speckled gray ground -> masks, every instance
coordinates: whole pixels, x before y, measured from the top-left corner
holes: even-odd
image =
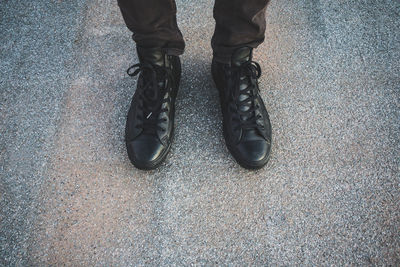
[[[400,5],[398,1],[272,1],[267,11],[266,42],[255,52],[255,59],[262,65],[261,92],[271,115],[274,140],[271,160],[266,168],[255,172],[246,171],[236,165],[224,145],[221,133],[221,118],[216,91],[210,78],[210,41],[213,27],[211,0],[177,0],[179,12],[178,21],[187,42],[187,50],[183,57],[183,79],[178,99],[175,143],[167,161],[157,171],[145,172],[137,170],[128,162],[123,141],[125,117],[136,82],[125,74],[126,68],[137,60],[133,44],[114,0],[74,1],[0,1],[1,141],[1,194],[0,265],[115,265],[338,265],[400,265],[400,193],[399,189],[400,113]]]

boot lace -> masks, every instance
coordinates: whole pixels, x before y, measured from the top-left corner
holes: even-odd
[[[233,130],[246,129],[256,129],[254,128],[264,129],[264,126],[257,122],[261,117],[261,115],[256,115],[256,111],[261,107],[254,102],[258,96],[258,91],[257,80],[261,75],[261,69],[260,65],[256,62],[252,61],[248,61],[233,70],[233,78],[228,80],[235,83],[231,86],[227,86],[234,89],[230,93],[229,97],[231,98],[229,109],[238,115],[232,118],[239,124]],[[247,87],[244,89],[240,89],[240,83],[244,78],[247,82]],[[240,100],[240,96],[244,96],[242,100]]]
[[[155,66],[146,62],[135,64],[128,68],[127,73],[128,75],[133,77],[139,75],[137,90],[139,101],[138,108],[142,110],[142,114],[138,113],[137,118],[140,122],[136,126],[137,128],[141,128],[148,133],[155,133],[159,130],[165,132],[166,128],[159,126],[160,122],[166,122],[165,118],[158,119],[160,114],[168,111],[167,107],[166,109],[161,106],[169,100],[163,98],[167,90],[169,68]],[[159,82],[164,82],[164,86],[160,89]]]

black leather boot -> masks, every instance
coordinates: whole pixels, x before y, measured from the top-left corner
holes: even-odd
[[[179,86],[181,71],[180,57],[167,55],[159,48],[145,48],[137,47],[138,54],[140,63],[131,66],[127,71],[130,76],[135,76],[139,74],[136,90],[132,99],[131,106],[127,118],[125,136],[126,145],[129,158],[133,165],[140,169],[150,170],[159,166],[166,157],[170,149],[174,128],[175,101]]]
[[[230,64],[223,64],[218,62],[214,59],[212,63],[212,73],[215,84],[219,91],[221,106],[223,117],[223,132],[227,147],[238,163],[243,167],[249,169],[258,169],[264,166],[268,162],[271,149],[271,126],[268,114],[262,99],[259,94],[258,79],[261,74],[261,69],[258,63],[252,61],[252,48],[247,47],[243,47],[236,50],[232,56]]]

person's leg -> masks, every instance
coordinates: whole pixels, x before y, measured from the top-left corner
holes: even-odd
[[[223,132],[227,147],[233,156],[240,165],[249,169],[257,169],[262,167],[268,162],[271,149],[272,131],[268,113],[259,92],[258,79],[261,74],[261,69],[259,64],[252,60],[253,49],[263,42],[265,29],[265,11],[268,0],[216,0],[214,11],[216,26],[212,42],[214,54],[212,65],[212,75],[220,94],[221,107],[223,118]]]
[[[139,75],[136,88],[127,117],[125,133],[125,139],[128,156],[133,165],[141,169],[154,169],[164,161],[171,147],[174,124],[175,102],[181,74],[181,66],[179,56],[184,52],[184,42],[176,21],[176,6],[174,0],[117,0],[127,26],[133,33],[133,39],[136,45],[139,62],[128,69],[128,75],[133,76]]]
[[[152,48],[159,47],[164,49],[170,55],[180,56],[183,53],[185,45],[182,35],[177,25],[176,16],[176,5],[174,0],[118,0],[118,3],[125,22],[127,26],[133,33],[132,37],[133,39],[139,47]]]
[[[264,41],[264,35],[266,26],[265,17],[265,12],[269,0],[215,0],[214,11],[214,18],[216,22],[215,30],[212,39],[212,46],[214,53],[214,59],[222,63],[229,63],[231,56],[236,49],[245,45],[250,47],[255,48]]]

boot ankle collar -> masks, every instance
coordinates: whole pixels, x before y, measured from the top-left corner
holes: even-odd
[[[157,48],[145,48],[137,46],[137,52],[139,59],[140,62],[147,62],[153,65],[160,66],[158,67],[163,67],[168,65],[166,52],[161,48],[155,47]]]
[[[247,46],[243,47],[236,49],[232,55],[231,61],[231,65],[237,67],[246,62],[251,61],[252,57],[252,48]]]

